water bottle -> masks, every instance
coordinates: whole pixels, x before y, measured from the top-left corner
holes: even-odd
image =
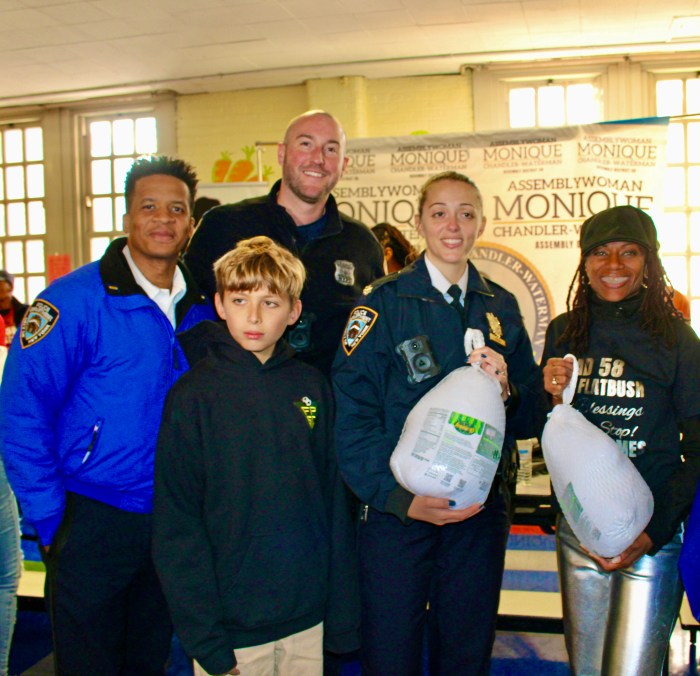
[[[533,439],[517,440],[519,459],[519,467],[517,480],[524,485],[530,485],[532,478],[532,459]]]

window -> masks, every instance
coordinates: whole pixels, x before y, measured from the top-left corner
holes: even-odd
[[[85,118],[86,131],[85,135],[87,163],[86,180],[86,219],[88,224],[89,260],[96,260],[101,257],[111,240],[122,234],[122,217],[125,212],[124,189],[125,176],[137,157],[158,152],[156,117],[151,115],[133,116],[116,115]]]
[[[545,84],[525,86],[521,83],[509,85],[509,115],[511,128],[561,126],[597,122],[602,116],[597,87],[591,82],[563,82],[548,80]]]
[[[45,251],[46,222],[44,203],[45,192],[44,173],[44,146],[41,126],[6,125],[0,128],[0,267],[15,275],[14,295],[22,302],[30,301],[46,286]]]
[[[674,287],[690,298],[692,323],[696,331],[700,332],[700,193],[697,188],[700,183],[700,79],[694,75],[686,77],[671,76],[657,79],[656,88],[657,115],[670,117],[665,185],[665,209],[663,214],[657,217],[662,261]]]

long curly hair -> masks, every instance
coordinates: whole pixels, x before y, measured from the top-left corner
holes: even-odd
[[[640,308],[641,320],[641,328],[653,337],[659,338],[667,348],[674,344],[676,337],[674,319],[683,317],[673,304],[673,289],[656,250],[650,250],[643,246],[645,252],[644,297]],[[587,256],[582,256],[579,265],[570,285],[567,297],[567,308],[570,314],[568,324],[556,343],[560,344],[569,343],[574,353],[584,352],[588,347],[591,318],[591,300],[594,294],[585,267]]]

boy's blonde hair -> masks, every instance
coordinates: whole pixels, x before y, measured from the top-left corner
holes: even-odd
[[[222,299],[226,291],[251,291],[265,285],[275,294],[288,296],[293,303],[300,298],[306,275],[303,263],[289,251],[266,236],[257,236],[239,242],[236,247],[214,262],[214,270],[217,291]]]

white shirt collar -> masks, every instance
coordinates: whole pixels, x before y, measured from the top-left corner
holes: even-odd
[[[424,260],[431,280],[431,284],[442,294],[449,303],[452,299],[447,290],[453,285],[429,259],[426,254]],[[460,278],[457,283],[461,290],[461,301],[463,304],[467,289],[468,275],[468,264],[463,274]]]
[[[144,291],[149,298],[162,310],[169,320],[174,329],[176,325],[176,315],[175,308],[177,303],[186,293],[186,283],[183,274],[178,265],[176,266],[172,283],[172,289],[161,289],[149,281],[138,267],[131,254],[128,245],[123,248],[123,253],[136,282]]]

